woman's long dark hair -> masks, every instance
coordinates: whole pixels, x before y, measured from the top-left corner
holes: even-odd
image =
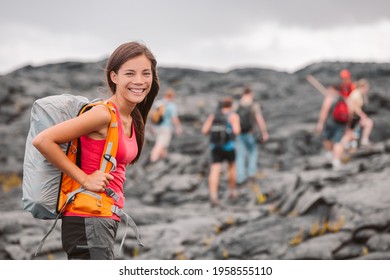
[[[130,59],[143,55],[144,55],[150,60],[153,79],[150,91],[143,101],[137,104],[131,115],[135,126],[137,144],[138,146],[138,152],[136,157],[132,163],[135,163],[139,158],[141,154],[144,142],[145,132],[145,126],[149,112],[158,93],[160,87],[157,72],[157,62],[151,51],[143,44],[136,42],[129,42],[119,46],[112,54],[108,60],[105,71],[106,75],[106,80],[113,95],[116,91],[116,84],[112,82],[110,75],[111,71],[118,73],[119,68]]]

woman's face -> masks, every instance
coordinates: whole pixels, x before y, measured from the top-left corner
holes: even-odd
[[[152,84],[153,77],[150,60],[146,56],[143,55],[130,59],[122,65],[116,74],[113,70],[110,74],[111,79],[116,85],[116,90],[115,94],[128,101],[132,103],[138,103],[142,102],[149,92],[151,88]]]

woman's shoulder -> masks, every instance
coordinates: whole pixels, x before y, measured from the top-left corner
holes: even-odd
[[[111,119],[111,115],[109,110],[111,110],[105,105],[103,104],[99,105],[101,104],[94,106],[82,115],[84,115],[90,119],[100,123],[109,123]]]
[[[237,113],[233,111],[232,111],[228,113],[228,116],[229,120],[234,120],[239,119],[239,117],[238,113]]]

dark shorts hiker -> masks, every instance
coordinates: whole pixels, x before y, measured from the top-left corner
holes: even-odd
[[[64,216],[62,219],[62,245],[64,250],[67,254],[69,259],[79,260],[83,259],[102,260],[114,260],[114,243],[119,222],[109,218],[86,217]]]
[[[235,150],[226,150],[219,148],[213,148],[212,150],[211,148],[211,153],[212,163],[220,163],[224,161],[226,161],[229,163],[234,162],[235,160]]]
[[[340,124],[333,121],[327,121],[325,125],[324,130],[322,135],[323,139],[332,141],[333,143],[337,143],[341,141],[341,140],[344,135],[346,127],[346,124]]]

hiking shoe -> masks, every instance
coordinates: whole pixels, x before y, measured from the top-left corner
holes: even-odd
[[[236,182],[236,187],[241,188],[247,187],[248,185],[248,179],[243,180],[245,181],[240,182]]]
[[[220,206],[220,202],[218,198],[216,197],[210,197],[210,203],[211,207],[218,207]]]
[[[232,200],[236,200],[238,197],[238,193],[235,189],[234,191],[231,191],[229,195],[229,199]]]
[[[363,148],[368,148],[372,146],[372,143],[368,140],[362,139],[360,143],[360,147]]]
[[[335,159],[333,160],[332,161],[332,169],[336,171],[341,170],[342,164],[340,160]]]
[[[329,161],[330,162],[331,161],[333,156],[332,152],[328,151],[324,153],[324,156],[325,160]]]

